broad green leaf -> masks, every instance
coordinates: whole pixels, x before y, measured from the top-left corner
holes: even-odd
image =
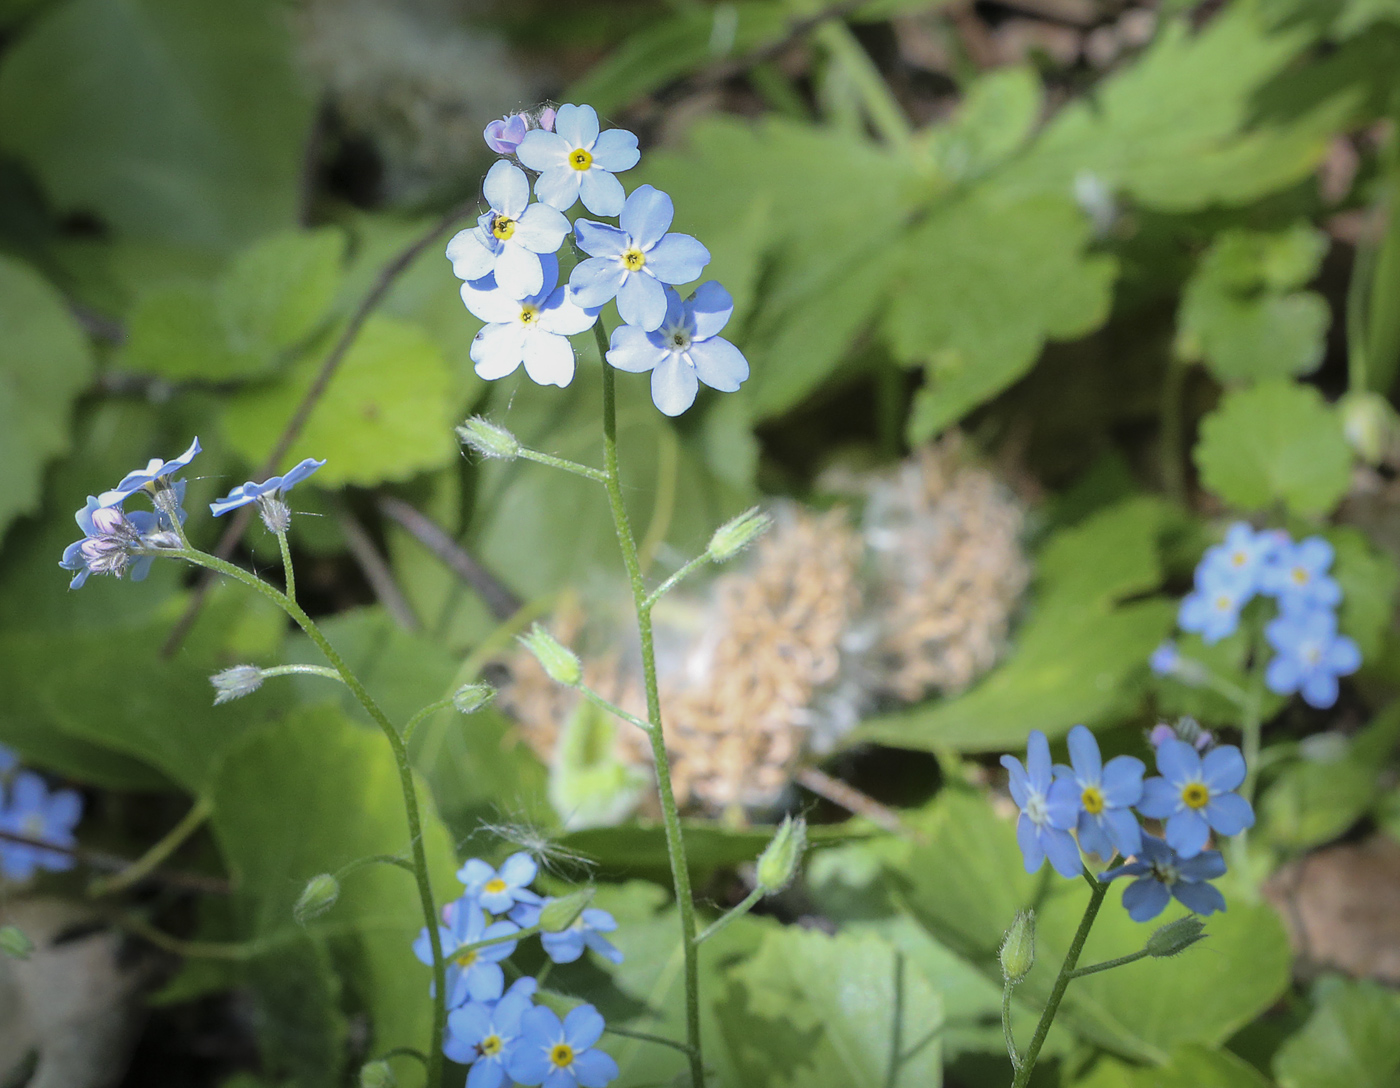
[[[1315,1010],[1301,1031],[1287,1040],[1274,1057],[1273,1070],[1281,1088],[1389,1088],[1400,1078],[1400,998],[1372,982],[1330,979],[1319,985]]]
[[[1193,455],[1205,486],[1232,505],[1248,510],[1262,510],[1280,502],[1292,513],[1302,516],[1324,515],[1344,495],[1350,484],[1351,453],[1337,416],[1314,388],[1281,381],[1273,381],[1227,393],[1218,408],[1202,421],[1200,438]]]
[[[298,1088],[335,1088],[344,1083],[349,1023],[341,1007],[343,989],[325,940],[304,933],[288,933],[273,955],[260,956],[244,966],[240,983],[252,991],[253,1014],[263,1066]]]
[[[95,213],[118,232],[224,251],[295,222],[313,109],[311,98],[293,67],[290,34],[283,7],[274,0],[241,0],[205,7],[174,0],[73,0],[50,8],[8,52],[0,77],[0,145],[30,166],[59,210]]]
[[[5,485],[0,490],[0,539],[15,517],[38,508],[42,471],[48,462],[69,448],[70,415],[76,398],[91,378],[93,363],[88,343],[68,313],[61,297],[26,264],[0,255],[0,462],[5,468]]]
[[[928,130],[929,152],[940,174],[952,181],[961,183],[981,176],[1000,164],[1020,148],[1030,136],[1043,108],[1043,90],[1036,71],[1028,65],[991,70],[970,83],[951,123]]]
[[[336,871],[357,858],[380,854],[408,856],[409,838],[396,764],[383,735],[347,721],[334,707],[320,707],[297,712],[280,723],[248,734],[226,757],[212,786],[214,832],[235,881],[237,907],[246,935],[261,942],[269,970],[289,944],[294,948],[307,935],[327,941],[351,1003],[369,1012],[372,1050],[378,1054],[397,1046],[426,1047],[431,1026],[430,971],[415,959],[410,945],[424,923],[412,876],[394,867],[372,864],[345,876],[337,905],[303,930],[292,918],[291,907],[311,876]],[[435,896],[442,903],[461,893],[451,843],[420,784],[419,801]],[[414,1076],[410,1063],[399,1068],[400,1078]]]
[[[1285,850],[1304,850],[1320,845],[1340,836],[1365,815],[1375,800],[1379,784],[1377,768],[1352,758],[1344,750],[1331,760],[1303,759],[1286,766],[1271,783],[1259,802],[1259,820],[1264,839]]]
[[[209,287],[193,284],[176,284],[155,289],[143,295],[132,311],[127,342],[122,353],[123,366],[135,372],[152,374],[174,380],[220,381],[258,373],[266,369],[268,360],[255,356],[244,355],[232,349],[227,332],[220,318],[215,292]]]
[[[294,347],[317,329],[338,289],[345,250],[345,236],[335,228],[324,228],[307,232],[288,231],[269,236],[238,255],[222,279],[219,295],[220,311],[236,349],[275,352]]]
[[[549,797],[565,826],[572,829],[615,825],[632,813],[651,783],[651,776],[619,758],[614,745],[619,725],[612,715],[586,700],[581,700],[563,726],[550,768]]]
[[[942,1083],[941,1043],[942,999],[901,951],[875,934],[829,936],[817,930],[786,927],[769,931],[754,956],[731,970],[729,998],[719,1011],[725,1041],[742,1066],[741,1084],[749,1088],[785,1088],[799,1085],[826,1088],[936,1087]]]
[[[1364,659],[1372,658],[1380,652],[1385,633],[1390,627],[1397,587],[1400,583],[1400,569],[1390,554],[1374,547],[1364,533],[1352,527],[1344,526],[1329,529],[1325,535],[1334,547],[1336,555],[1333,573],[1344,593],[1339,615],[1339,627],[1342,632],[1356,640]]]
[[[1088,1075],[1073,1081],[1072,1088],[1269,1088],[1269,1081],[1253,1067],[1228,1051],[1209,1049],[1194,1045],[1184,1045],[1174,1050],[1167,1065],[1145,1067],[1136,1066],[1105,1056],[1095,1063]]]
[[[316,483],[326,488],[348,483],[370,486],[389,480],[403,480],[420,471],[440,467],[457,455],[451,428],[450,376],[438,347],[416,326],[385,315],[370,316],[331,380],[285,460],[288,465],[308,456],[329,461],[316,477]],[[264,459],[304,396],[322,360],[309,357],[276,383],[236,394],[228,402],[223,421],[229,444],[251,464]]]

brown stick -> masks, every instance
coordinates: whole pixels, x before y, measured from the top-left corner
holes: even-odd
[[[132,860],[82,847],[71,847],[63,846],[0,829],[0,840],[63,854],[91,868],[117,872],[125,870],[131,866]],[[221,878],[199,874],[156,869],[143,878],[173,887],[213,894],[228,895],[231,890],[229,882]]]
[[[794,776],[798,783],[812,792],[848,811],[864,817],[879,826],[895,834],[910,838],[917,837],[912,829],[904,823],[896,812],[848,784],[813,767],[801,767]]]

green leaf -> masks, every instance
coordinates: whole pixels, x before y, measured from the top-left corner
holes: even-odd
[[[440,467],[456,457],[456,444],[451,432],[450,376],[438,347],[418,327],[388,316],[374,315],[365,323],[286,457],[288,465],[308,456],[329,461],[316,477],[316,484],[329,488],[349,483],[368,487],[389,480],[403,480],[420,471]],[[233,395],[225,410],[223,421],[229,444],[252,464],[264,459],[304,396],[322,360],[310,357],[297,365],[282,381]]]
[[[1372,982],[1331,979],[1319,985],[1317,1007],[1301,1031],[1284,1042],[1274,1058],[1273,1070],[1281,1088],[1389,1088],[1400,1078],[1400,998]]]
[[[940,174],[951,181],[962,182],[981,176],[1007,159],[1028,140],[1043,108],[1043,91],[1037,72],[1027,65],[991,70],[971,82],[951,122],[928,130],[931,156]]]
[[[731,971],[730,999],[718,1010],[725,1040],[744,1071],[739,1084],[753,1088],[809,1086],[813,1088],[935,1088],[942,1083],[941,1040],[943,1002],[922,975],[896,947],[872,933],[831,937],[816,930],[788,927],[768,931],[755,955]]]
[[[1352,527],[1342,526],[1329,529],[1324,533],[1335,549],[1334,576],[1344,593],[1339,618],[1339,629],[1357,642],[1364,659],[1374,658],[1380,651],[1394,611],[1396,591],[1400,584],[1400,569],[1391,555],[1373,546],[1364,532]]]
[[[1247,389],[1228,392],[1217,409],[1201,423],[1201,436],[1193,455],[1205,486],[1232,505],[1247,510],[1261,510],[1281,502],[1290,512],[1304,517],[1326,514],[1349,488],[1352,457],[1338,417],[1313,387],[1272,380]]]
[[[5,486],[0,489],[0,539],[15,517],[38,508],[43,468],[49,461],[69,448],[69,423],[74,401],[92,376],[93,362],[87,342],[68,313],[61,297],[27,265],[0,255],[0,462],[5,468]]]
[[[224,250],[295,222],[314,104],[294,67],[285,9],[273,0],[242,0],[198,9],[178,0],[76,0],[50,8],[8,52],[0,77],[0,144],[32,168],[59,209],[96,213],[119,233]]]
[[[549,798],[556,811],[563,816],[565,827],[574,828],[614,825],[633,812],[651,780],[649,775],[618,758],[614,744],[618,726],[613,716],[587,700],[581,700],[563,727],[550,769]]]
[[[1106,1056],[1094,1064],[1090,1075],[1073,1081],[1073,1088],[1269,1088],[1269,1082],[1252,1066],[1228,1051],[1208,1049],[1194,1044],[1175,1048],[1167,1065],[1144,1068],[1130,1065]]]
[[[1379,787],[1377,769],[1351,757],[1344,751],[1327,760],[1305,758],[1284,767],[1259,801],[1259,819],[1265,840],[1285,850],[1305,850],[1337,838],[1358,821],[1372,806]]]

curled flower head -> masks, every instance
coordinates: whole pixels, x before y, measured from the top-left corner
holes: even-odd
[[[1141,799],[1145,764],[1133,757],[1120,754],[1104,765],[1095,736],[1086,726],[1076,725],[1067,737],[1072,766],[1057,765],[1053,770],[1058,780],[1071,781],[1079,793],[1078,836],[1081,849],[1107,859],[1116,851],[1126,857],[1138,853],[1141,846],[1140,827],[1130,808]]]
[[[667,301],[663,285],[685,284],[696,279],[710,259],[709,251],[689,234],[667,233],[674,216],[673,202],[666,193],[644,184],[628,196],[620,214],[620,228],[580,218],[573,227],[580,248],[591,256],[574,268],[569,281],[570,296],[582,307],[600,307],[615,296],[622,321],[645,331],[655,331],[666,317]]]
[[[1107,882],[1122,876],[1138,877],[1124,891],[1122,902],[1133,921],[1145,922],[1159,915],[1173,897],[1196,914],[1206,915],[1226,909],[1224,897],[1209,881],[1221,876],[1227,871],[1222,855],[1216,851],[1205,851],[1185,859],[1160,838],[1144,833],[1141,854],[1130,862],[1100,874],[1099,881]]]
[[[483,908],[497,914],[504,913],[517,903],[539,904],[541,898],[527,887],[539,873],[537,863],[526,853],[518,852],[508,857],[498,871],[482,859],[470,858],[456,875],[465,887],[467,897],[474,897]]]
[[[618,1065],[611,1055],[594,1047],[606,1026],[603,1018],[592,1005],[580,1005],[570,1011],[562,1022],[551,1009],[540,1005],[525,1013],[521,1022],[521,1034],[508,1065],[508,1074],[520,1084],[529,1086],[546,1085],[550,1088],[572,1088],[576,1084],[588,1088],[600,1088],[620,1075]]]
[[[1238,747],[1223,744],[1201,755],[1190,744],[1178,739],[1163,740],[1155,751],[1159,775],[1144,782],[1142,799],[1137,808],[1145,816],[1166,821],[1166,843],[1183,858],[1192,858],[1203,851],[1212,829],[1221,835],[1234,835],[1254,825],[1254,814],[1249,802],[1234,791],[1245,780],[1245,763]]]
[[[634,167],[640,158],[637,137],[629,131],[614,128],[601,133],[596,112],[591,106],[566,104],[557,110],[553,132],[537,129],[528,132],[517,147],[516,154],[522,164],[540,174],[535,185],[536,199],[561,211],[567,211],[581,198],[586,209],[596,215],[615,216],[621,212],[625,199],[623,187],[614,174]]]
[[[103,506],[99,497],[89,496],[86,506],[75,513],[75,519],[85,538],[68,545],[58,565],[64,569],[75,572],[69,588],[80,588],[91,574],[108,574],[120,577],[128,573],[134,581],[144,580],[154,560],[153,556],[132,554],[135,549],[158,546],[168,543],[161,534],[166,521],[162,515],[148,511],[136,511],[128,514],[117,505]],[[173,492],[177,497],[183,493],[183,480]]]
[[[623,961],[623,954],[603,934],[615,931],[618,924],[611,914],[599,908],[586,908],[568,928],[558,932],[540,934],[545,953],[556,963],[569,963],[578,960],[583,954],[585,947],[590,948],[610,962],[617,964]]]
[[[649,332],[632,325],[621,325],[613,331],[606,361],[618,369],[634,373],[652,371],[651,388],[654,403],[665,415],[676,416],[687,410],[695,400],[700,382],[722,392],[735,392],[749,375],[748,361],[733,344],[718,335],[733,312],[733,300],[727,291],[715,281],[706,281],[684,302],[672,287],[664,288],[667,305],[664,319],[659,329]]]
[[[8,803],[0,815],[0,829],[33,841],[61,847],[71,847],[76,844],[72,830],[81,817],[82,805],[80,796],[72,790],[49,791],[43,779],[33,772],[23,771],[12,782]],[[38,870],[62,871],[72,868],[74,863],[71,855],[28,843],[0,840],[0,874],[14,880],[27,880]]]
[[[1055,871],[1066,877],[1077,877],[1082,869],[1079,850],[1070,831],[1078,822],[1079,802],[1074,782],[1054,777],[1047,737],[1042,731],[1035,730],[1029,735],[1026,764],[1009,755],[1002,756],[1000,762],[1009,772],[1009,790],[1020,811],[1016,831],[1026,870],[1032,873],[1039,871],[1047,855]]]
[[[1278,598],[1283,613],[1300,613],[1335,607],[1341,600],[1341,590],[1337,582],[1327,573],[1333,561],[1334,551],[1331,545],[1322,537],[1311,537],[1294,544],[1280,547],[1272,556],[1260,577],[1261,587]]]
[[[495,284],[515,298],[534,296],[543,289],[545,274],[541,256],[556,253],[571,227],[562,212],[546,204],[529,204],[529,182],[524,173],[510,162],[498,161],[487,174],[482,190],[491,208],[480,216],[476,227],[458,232],[448,244],[446,254],[457,277],[469,282],[494,274]]]
[[[1285,612],[1267,625],[1265,637],[1277,652],[1266,671],[1265,681],[1270,690],[1285,695],[1300,692],[1305,702],[1316,708],[1325,709],[1335,704],[1339,691],[1338,677],[1354,673],[1361,665],[1361,652],[1353,640],[1337,633],[1336,616],[1330,609],[1320,608],[1304,611]]]

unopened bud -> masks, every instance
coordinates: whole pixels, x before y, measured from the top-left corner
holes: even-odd
[[[360,1070],[359,1079],[360,1088],[395,1088],[398,1082],[388,1062],[383,1060],[376,1060],[363,1065]]]
[[[594,897],[594,890],[590,887],[547,901],[540,913],[539,924],[545,932],[557,932],[570,928],[589,905]]]
[[[787,816],[758,860],[756,868],[756,883],[766,896],[780,891],[790,883],[805,851],[806,841],[806,819]]]
[[[1382,461],[1394,440],[1396,414],[1384,397],[1371,391],[1346,394],[1339,402],[1345,437],[1359,457],[1368,464],[1375,465]]]
[[[456,428],[460,441],[485,457],[510,460],[519,457],[521,447],[519,442],[511,432],[479,416],[472,416],[462,425]]]
[[[34,946],[31,940],[25,932],[17,926],[13,925],[0,926],[0,952],[14,959],[27,960],[34,950]]]
[[[263,681],[262,669],[249,665],[238,665],[222,671],[210,677],[210,681],[216,692],[214,706],[246,696],[258,690]]]
[[[1196,915],[1187,915],[1157,929],[1147,940],[1145,948],[1150,955],[1157,958],[1172,957],[1182,952],[1204,937],[1205,925]]]
[[[337,879],[330,874],[324,873],[311,878],[293,908],[293,916],[298,923],[303,925],[327,912],[336,904],[340,893],[340,885]]]
[[[1031,970],[1035,957],[1035,914],[1033,909],[1018,911],[1011,927],[1006,932],[998,953],[1004,980],[1013,983],[1021,981]]]
[[[726,562],[752,543],[773,525],[772,518],[755,506],[719,527],[713,534],[707,550],[707,555],[712,562],[721,563]]]
[[[479,682],[462,686],[453,694],[452,701],[456,710],[463,714],[471,714],[488,706],[495,700],[497,693],[496,689],[488,683]]]
[[[578,657],[559,642],[542,626],[535,624],[527,634],[520,637],[520,642],[534,655],[551,679],[561,684],[572,687],[578,686],[582,679],[582,669]]]

